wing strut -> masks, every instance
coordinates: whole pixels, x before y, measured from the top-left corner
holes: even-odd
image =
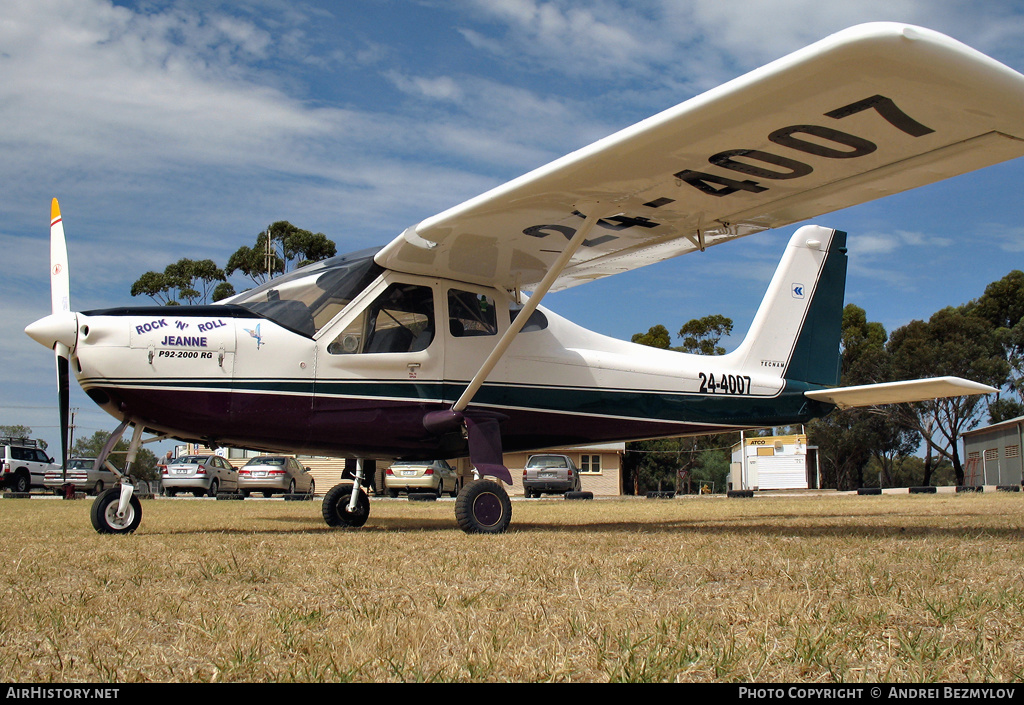
[[[601,218],[612,214],[607,207],[602,211],[596,202],[582,225],[569,242],[540,283],[532,293],[523,308],[517,315],[460,397],[452,407],[452,411],[459,412],[464,411],[483,384],[486,379],[528,320],[546,294],[568,264],[574,254],[593,228]]]
[[[467,412],[466,409],[487,378],[551,287],[569,263],[572,257],[600,219],[615,214],[608,205],[602,209],[600,203],[593,203],[588,209],[590,213],[546,274],[481,366],[459,398],[450,410],[430,412],[423,418],[424,427],[433,432],[453,431],[464,425],[469,442],[470,460],[480,475],[492,475],[498,477],[508,484],[512,484],[511,474],[503,464],[500,429],[500,423],[506,418],[502,415],[487,411]]]

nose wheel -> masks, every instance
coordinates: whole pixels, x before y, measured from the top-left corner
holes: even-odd
[[[499,534],[505,531],[510,524],[512,511],[511,503],[507,493],[502,485],[490,479],[480,479],[467,484],[459,494],[456,500],[456,519],[460,528],[467,533]]]
[[[94,462],[94,468],[98,469],[105,465],[119,478],[119,485],[98,493],[91,509],[91,519],[94,529],[100,534],[122,534],[133,533],[140,524],[142,516],[142,506],[134,491],[129,474],[135,463],[138,451],[142,444],[143,424],[136,423],[127,452],[124,470],[119,470],[107,460],[115,445],[131,421],[127,417],[108,438],[98,457]]]
[[[114,487],[103,492],[97,496],[93,503],[91,511],[91,518],[94,529],[99,533],[106,534],[124,534],[133,533],[139,526],[142,516],[142,508],[139,500],[133,493],[123,512],[119,511],[121,492],[120,487]]]

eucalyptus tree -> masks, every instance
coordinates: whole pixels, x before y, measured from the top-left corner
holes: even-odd
[[[728,449],[739,439],[738,433],[667,438],[626,443],[625,474],[632,479],[633,493],[639,493],[642,488],[660,488],[664,482],[675,483],[678,472],[687,471],[695,483],[714,483],[717,489],[724,485],[729,463]],[[632,342],[652,347],[696,354],[713,355],[725,355],[725,348],[719,344],[722,337],[732,332],[733,320],[718,314],[690,320],[680,328],[679,337],[683,339],[683,344],[674,348],[671,344],[671,335],[666,327],[660,324],[650,327],[646,333],[638,333],[632,336]]]
[[[159,304],[166,305],[209,303],[217,283],[226,281],[225,271],[217,266],[212,259],[196,260],[182,258],[167,266],[163,272],[149,271],[143,274],[131,287],[131,296],[148,295]]]
[[[988,319],[976,314],[974,305],[945,308],[933,314],[927,322],[916,320],[894,331],[887,346],[892,358],[892,371],[895,379],[910,379],[950,375],[958,376],[1000,388],[1008,383],[1011,369],[996,328]],[[895,405],[897,419],[918,431],[930,450],[951,461],[958,484],[963,484],[964,474],[958,447],[960,434],[978,425],[987,411],[989,401],[986,396],[975,395],[932,400],[911,404]],[[926,455],[926,466],[930,457]]]

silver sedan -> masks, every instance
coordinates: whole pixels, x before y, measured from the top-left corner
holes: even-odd
[[[180,491],[192,492],[196,497],[207,496],[215,497],[219,491],[235,491],[238,487],[238,471],[226,460],[216,455],[187,455],[174,459],[162,470],[162,483],[165,495],[174,496]]]
[[[308,469],[301,465],[295,458],[286,456],[261,456],[249,460],[239,471],[239,490],[245,496],[254,491],[262,491],[265,497],[269,497],[276,493],[294,494],[298,493],[315,495],[315,482]]]

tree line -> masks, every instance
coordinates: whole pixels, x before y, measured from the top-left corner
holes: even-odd
[[[227,279],[238,271],[258,286],[270,277],[336,255],[336,245],[322,233],[316,233],[296,227],[287,221],[277,221],[258,234],[253,247],[242,246],[229,257],[225,266],[221,268],[211,259],[197,260],[182,258],[166,267],[162,272],[148,271],[132,284],[131,296],[147,295],[160,305],[192,305],[216,302],[236,295],[235,287]]]
[[[869,321],[864,309],[849,303],[843,310],[839,385],[848,386],[952,375],[987,384],[1001,390],[996,395],[959,397],[915,403],[835,411],[806,425],[809,445],[818,447],[822,487],[848,490],[866,486],[929,485],[939,479],[961,485],[965,483],[965,469],[959,446],[960,435],[984,422],[994,423],[1024,415],[1024,274],[1017,269],[987,286],[981,297],[959,306],[942,308],[925,321],[915,320],[889,333],[880,323]],[[624,467],[627,488],[637,493],[675,485],[679,470],[686,470],[693,482],[713,482],[719,492],[727,481],[731,446],[740,440],[738,433],[627,443]],[[732,332],[732,320],[718,314],[687,322],[677,333],[683,344],[672,348],[669,330],[660,324],[632,337],[634,343],[700,354],[725,354],[719,339]],[[920,448],[924,451],[923,459],[914,455]]]
[[[888,334],[880,323],[867,321],[866,311],[850,303],[844,308],[841,351],[841,386],[845,386],[949,375],[962,377],[993,386],[1001,391],[995,395],[958,397],[882,407],[837,411],[808,425],[809,444],[818,446],[823,480],[830,488],[851,489],[875,483],[875,478],[864,474],[870,464],[877,472],[877,482],[883,486],[895,486],[903,468],[920,446],[925,455],[914,484],[931,485],[936,471],[944,462],[950,464],[955,484],[965,484],[965,468],[959,445],[960,435],[984,422],[995,423],[1024,415],[1024,273],[1015,270],[987,286],[981,297],[959,306],[940,309],[926,321],[914,320]]]

